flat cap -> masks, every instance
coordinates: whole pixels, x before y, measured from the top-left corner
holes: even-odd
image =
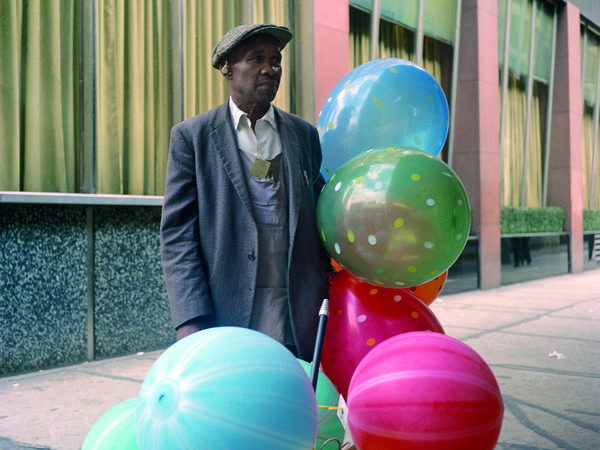
[[[232,29],[225,34],[217,44],[213,50],[211,60],[211,65],[215,68],[219,69],[219,64],[236,46],[249,37],[260,34],[270,36],[276,39],[282,50],[293,37],[293,35],[287,27],[270,24],[248,24],[241,25]]]

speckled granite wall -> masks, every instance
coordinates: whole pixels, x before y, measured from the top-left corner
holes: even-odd
[[[174,342],[175,336],[171,321],[167,297],[160,262],[160,242],[159,237],[160,207],[140,207],[122,206],[110,207],[100,206],[95,209],[95,328],[95,357],[102,357],[128,353],[142,349],[146,350],[163,348]]]
[[[86,323],[87,306],[86,287],[86,216],[85,207],[78,207],[0,204],[0,374],[30,371],[52,366],[63,365],[83,361],[87,356]]]
[[[14,204],[0,203],[0,376],[77,363],[88,359],[87,324],[88,303],[87,230],[86,206]],[[160,263],[159,227],[160,206],[94,206],[94,303],[94,357],[101,358],[165,348],[175,341]]]

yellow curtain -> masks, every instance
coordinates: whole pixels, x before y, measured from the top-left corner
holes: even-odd
[[[582,138],[583,148],[582,193],[583,208],[600,209],[600,171],[598,167],[600,164],[600,158],[597,154],[596,163],[596,168],[593,167],[594,141],[595,124],[594,121],[595,110],[600,106],[596,104],[597,82],[597,75],[598,59],[600,56],[600,40],[596,34],[584,29],[581,36],[587,35],[586,44],[581,46],[582,58],[582,64],[585,59],[585,67],[581,67],[583,72],[582,89],[583,113]],[[592,185],[594,190],[591,193]]]
[[[411,31],[397,24],[385,20],[381,20],[379,30],[379,41],[378,50],[380,58],[399,58],[412,61],[415,61],[414,48],[414,32]]]
[[[188,118],[213,108],[224,102],[229,95],[227,85],[220,72],[214,69],[210,63],[213,48],[224,34],[229,30],[239,24],[240,20],[239,8],[228,2],[216,1],[209,1],[185,0],[183,4],[183,65],[184,117]]]
[[[527,168],[525,181],[525,204],[521,206],[532,207],[542,207],[542,156],[543,150],[542,148],[544,135],[542,137],[543,126],[545,119],[545,112],[542,108],[542,99],[543,93],[538,92],[538,89],[534,89],[530,113],[530,125],[529,144],[527,158]],[[537,82],[535,86],[540,86]]]
[[[288,27],[294,34],[294,24],[290,12],[288,0],[255,0],[253,6],[254,23],[271,23]],[[290,88],[292,84],[291,77],[294,66],[293,56],[294,56],[293,48],[297,45],[297,35],[286,47],[283,52],[283,58],[282,65],[283,69],[281,82],[276,99],[273,104],[286,111],[291,111],[291,92]]]
[[[356,8],[350,7],[349,19],[350,23],[349,29],[350,35],[350,59],[352,68],[355,68],[369,61],[370,31],[370,15]]]
[[[502,206],[520,206],[520,188],[522,184],[524,145],[526,118],[526,93],[522,83],[517,83],[515,76],[512,76],[509,82],[507,93],[507,104],[504,129],[502,152]]]
[[[436,45],[435,39],[425,38],[424,47],[423,67],[441,84],[442,82],[442,65],[441,63],[443,55],[441,49],[442,51],[441,45]],[[447,89],[444,89],[447,93]]]
[[[400,58],[408,60],[414,60],[414,32],[386,20],[381,20],[379,31],[378,58]],[[356,8],[350,7],[350,56],[352,68],[355,68],[370,61],[370,33],[371,21],[370,14]]]
[[[524,79],[517,79],[515,74],[511,72],[507,92],[507,103],[502,152],[502,206],[542,207],[543,145],[545,117],[545,93],[548,88],[544,85],[534,89],[531,106],[529,122],[530,129],[527,156],[525,152],[525,142],[527,119],[527,97]],[[523,173],[525,158],[527,158],[527,164],[525,178]],[[522,189],[524,189],[524,199],[520,198]]]
[[[20,111],[22,78],[20,74],[20,68],[22,53],[22,5],[20,1],[14,0],[0,4],[0,72],[2,76],[0,80],[0,134],[2,141],[0,148],[0,190],[20,191],[21,146],[20,125],[22,117]]]
[[[99,0],[97,4],[97,98],[97,184],[99,193],[116,194],[161,195],[164,188],[166,162],[170,130],[172,123],[172,108],[170,102],[169,37],[168,2],[116,0]]]
[[[582,128],[583,130],[582,134],[583,152],[582,195],[583,207],[588,209],[589,203],[589,198],[591,181],[592,159],[594,128],[594,121],[593,108],[588,106],[584,108]]]
[[[596,157],[596,163],[594,168],[592,174],[594,181],[594,189],[592,193],[592,205],[591,209],[600,210],[600,153],[598,153]],[[584,204],[584,209],[586,206]]]
[[[77,192],[79,188],[78,157],[79,111],[78,105],[79,66],[79,2],[3,0],[0,4],[0,133],[2,140],[0,147],[0,189],[16,191]]]

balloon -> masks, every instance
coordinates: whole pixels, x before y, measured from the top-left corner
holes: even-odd
[[[330,301],[330,313],[326,328],[322,354],[322,369],[346,399],[348,388],[354,370],[365,355],[380,343],[397,334],[414,331],[431,331],[444,333],[442,326],[429,308],[414,296],[410,291],[378,287],[358,280],[346,271],[341,271],[331,276]]]
[[[441,160],[418,150],[393,147],[385,149],[376,149],[363,153],[342,166],[326,184],[321,193],[317,206],[317,220],[322,241],[330,254],[338,264],[356,276],[373,284],[389,287],[409,287],[425,283],[440,275],[450,267],[460,255],[467,241],[471,220],[469,201],[463,186],[456,174]]]
[[[82,450],[139,450],[136,434],[135,419],[137,399],[133,398],[118,404],[110,409],[101,416],[92,427],[88,433],[83,443]]]
[[[503,403],[498,384],[488,365],[475,351],[459,340],[438,333],[412,332],[390,338],[371,351],[359,364],[351,381],[348,397],[348,419],[350,431],[357,448],[364,449],[450,450],[493,450],[500,434],[503,415]]]
[[[405,146],[422,150],[437,156],[444,145],[448,132],[449,112],[446,98],[438,82],[425,70],[412,62],[396,58],[386,58],[372,61],[358,67],[345,76],[332,90],[322,109],[317,123],[323,152],[323,175],[326,180],[346,162],[361,153],[372,148],[394,146]]]
[[[447,269],[443,274],[437,277],[432,280],[422,284],[415,286],[409,288],[410,291],[424,303],[427,305],[429,305],[438,297],[442,290],[445,284],[448,274]]]
[[[320,407],[318,409],[318,424],[316,448],[320,450],[325,441],[333,438],[338,439],[340,443],[344,443],[345,431],[336,410],[330,410]],[[319,374],[317,382],[316,395],[317,406],[332,406],[337,407],[339,400],[339,394],[333,384],[321,370]],[[312,365],[305,361],[299,359],[298,361],[305,371],[309,377],[312,370]],[[337,443],[333,442],[324,446],[322,450],[339,449]]]
[[[335,272],[337,272],[344,269],[333,259],[331,259],[332,268],[333,267]]]
[[[177,342],[166,350],[153,365],[146,376],[139,392],[136,422],[138,441],[142,449],[210,448],[312,449],[316,440],[317,422],[317,411],[315,395],[310,380],[292,353],[272,338],[253,330],[233,327],[210,328],[193,334]]]

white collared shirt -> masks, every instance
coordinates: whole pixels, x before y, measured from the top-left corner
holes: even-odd
[[[282,152],[281,143],[279,138],[273,105],[271,104],[266,114],[256,122],[255,129],[252,131],[250,120],[247,114],[238,107],[230,97],[229,102],[233,123],[237,134],[239,146],[241,150],[255,158],[259,158],[265,160],[270,161]]]

